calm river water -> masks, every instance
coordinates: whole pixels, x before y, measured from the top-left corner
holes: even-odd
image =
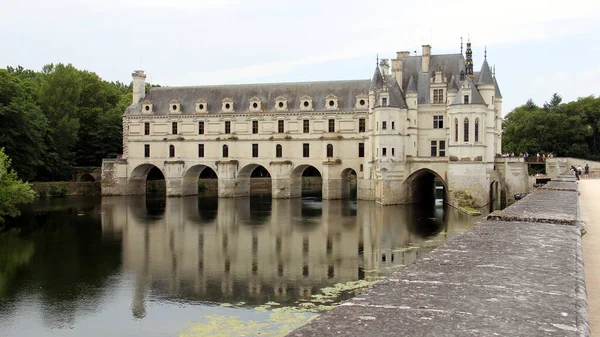
[[[0,235],[0,336],[257,336],[279,336],[302,324],[339,301],[354,295],[355,291],[408,264],[465,230],[478,218],[464,215],[451,208],[432,205],[379,206],[369,201],[344,200],[324,201],[312,197],[288,200],[271,200],[270,196],[229,199],[198,197],[157,199],[141,197],[72,197],[39,200],[23,209],[23,215],[12,224],[22,228],[20,235]]]

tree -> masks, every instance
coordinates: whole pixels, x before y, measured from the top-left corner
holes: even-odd
[[[17,176],[16,172],[11,167],[11,160],[4,152],[3,148],[0,149],[0,223],[4,222],[4,218],[8,216],[12,217],[20,215],[17,205],[19,204],[32,202],[35,197],[35,192],[32,190],[30,185],[21,181]]]
[[[506,116],[503,125],[504,129],[503,140],[503,152],[516,153],[552,153],[559,156],[588,157],[589,151],[585,139],[589,132],[585,122],[579,113],[574,113],[566,108],[565,104],[561,104],[561,97],[555,93],[550,102],[544,104],[544,108],[540,108],[530,99],[523,105],[516,108]]]
[[[12,159],[14,169],[18,172],[19,176],[27,180],[35,179],[37,172],[37,167],[43,165],[42,155],[46,150],[44,138],[48,130],[47,119],[36,103],[38,86],[33,75],[24,71],[19,72],[0,69],[0,147],[5,148],[5,152]]]

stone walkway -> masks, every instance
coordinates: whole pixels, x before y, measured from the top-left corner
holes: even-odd
[[[600,336],[600,180],[595,179],[580,180],[580,215],[582,219],[587,225],[587,234],[583,236],[582,240],[584,257],[584,265],[588,302],[589,313],[592,336]]]

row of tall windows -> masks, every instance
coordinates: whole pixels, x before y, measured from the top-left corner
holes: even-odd
[[[359,121],[359,132],[366,132],[366,119],[362,118]],[[252,123],[252,134],[259,134],[259,121],[255,120]],[[202,135],[205,134],[205,122],[201,120],[198,124],[198,134]],[[328,132],[335,132],[335,119],[328,119]],[[285,133],[285,120],[278,120],[278,133]],[[310,133],[310,120],[303,120],[303,133]],[[231,121],[224,121],[224,134],[231,134]],[[175,135],[178,134],[178,122],[172,122],[172,127],[171,134]],[[144,126],[144,135],[150,135],[150,123],[145,121]],[[394,129],[394,122],[392,122],[392,129]]]
[[[329,159],[334,156],[333,144],[327,144],[326,149],[326,155]],[[310,157],[310,144],[304,142],[303,147],[303,157]],[[259,149],[258,144],[251,144],[252,157],[259,157]],[[277,144],[275,150],[277,159],[283,157],[283,152],[282,145]],[[364,157],[365,152],[364,143],[358,143],[358,157]],[[198,157],[205,157],[205,144],[198,144]],[[229,150],[228,145],[222,145],[222,157],[225,158],[229,157]],[[150,144],[144,144],[144,157],[150,157]],[[175,146],[170,144],[169,149],[169,157],[175,157]],[[394,150],[392,148],[392,156]]]
[[[469,139],[469,120],[468,118],[464,118],[463,123],[463,141],[468,143]],[[474,140],[475,142],[479,142],[479,118],[476,118],[474,124]],[[457,118],[455,118],[454,123],[454,141],[457,142],[459,141],[459,122]]]

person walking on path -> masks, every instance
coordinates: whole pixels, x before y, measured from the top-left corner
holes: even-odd
[[[578,171],[576,167],[572,165],[571,167],[571,171],[573,171],[577,180],[580,180]]]
[[[577,170],[580,177],[583,173],[583,170],[581,166],[582,165],[578,165]]]
[[[585,178],[589,178],[589,165],[586,163],[584,167],[584,176]]]

